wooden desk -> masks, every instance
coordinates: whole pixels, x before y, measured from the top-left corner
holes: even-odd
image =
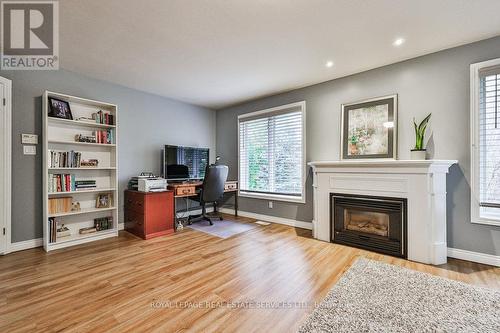
[[[194,181],[190,182],[176,183],[171,183],[168,185],[168,189],[174,191],[174,198],[185,198],[189,197],[198,196],[203,183],[202,181]],[[238,188],[238,181],[226,181],[225,186],[224,193],[232,193],[234,196],[234,204],[235,216],[239,215],[238,214],[238,194],[237,196]]]

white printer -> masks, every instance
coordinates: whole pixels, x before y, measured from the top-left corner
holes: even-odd
[[[152,178],[138,179],[138,191],[145,192],[162,192],[167,190],[167,180],[163,178],[158,177],[156,178]]]

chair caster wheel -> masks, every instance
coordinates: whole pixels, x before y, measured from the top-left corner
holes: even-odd
[[[222,221],[223,221],[223,217],[219,217],[219,220]]]
[[[210,221],[209,223],[212,227],[213,224],[214,223]]]

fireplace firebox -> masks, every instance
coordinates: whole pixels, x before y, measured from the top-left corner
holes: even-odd
[[[352,246],[403,258],[407,258],[407,199],[403,198],[381,197],[346,194],[330,193],[330,199],[331,233],[331,241],[335,243]]]

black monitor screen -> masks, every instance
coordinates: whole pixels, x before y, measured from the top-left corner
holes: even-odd
[[[164,177],[168,179],[203,179],[205,175],[205,171],[209,160],[209,148],[199,148],[175,146],[166,145],[164,152]]]

